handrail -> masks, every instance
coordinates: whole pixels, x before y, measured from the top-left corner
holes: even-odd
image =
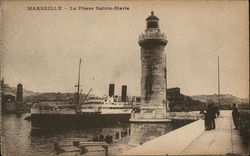
[[[146,34],[142,34],[139,36],[139,40],[152,39],[166,39],[166,37],[164,33],[144,33]]]

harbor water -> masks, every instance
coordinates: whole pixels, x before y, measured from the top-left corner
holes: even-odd
[[[102,134],[104,137],[108,135],[113,135],[114,140],[109,146],[109,155],[115,155],[137,146],[149,140],[153,139],[157,137],[165,134],[177,128],[183,126],[170,123],[154,124],[144,124],[142,123],[138,124],[134,123],[120,124],[109,126],[86,127],[79,129],[72,129],[68,127],[64,129],[59,128],[52,128],[44,130],[42,129],[32,129],[30,121],[25,120],[26,114],[4,114],[2,120],[3,124],[2,151],[3,156],[41,156],[45,155],[49,156],[56,155],[54,148],[54,142],[63,142],[67,141],[71,138],[93,138]],[[119,133],[119,138],[115,139],[118,135]]]

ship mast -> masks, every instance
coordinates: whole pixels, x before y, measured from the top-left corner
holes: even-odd
[[[76,100],[76,104],[78,107],[80,100],[80,73],[81,69],[80,71],[81,67],[81,59],[80,57],[79,65],[79,69],[78,78],[78,82],[76,86],[77,88],[77,93]]]

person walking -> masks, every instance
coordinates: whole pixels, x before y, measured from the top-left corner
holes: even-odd
[[[213,102],[211,105],[211,129],[215,129],[216,127],[215,120],[217,112],[217,108],[214,104]]]
[[[104,141],[104,137],[102,133],[99,137],[99,141]]]
[[[116,132],[115,137],[115,139],[119,139],[119,132]]]
[[[104,140],[105,142],[109,144],[109,135],[107,135]]]
[[[208,104],[207,113],[207,120],[208,130],[211,130],[212,128],[212,120],[213,118],[212,117],[213,113],[212,108],[212,104],[210,104],[212,103]]]
[[[205,130],[206,130],[210,129],[208,127],[208,119],[207,110],[207,106],[204,110],[200,111],[201,112],[199,113],[204,115],[204,120]]]
[[[111,134],[109,138],[110,142],[111,144],[113,141],[113,136]]]
[[[235,129],[238,129],[238,122],[239,118],[238,120],[239,116],[239,113],[238,108],[237,108],[235,103],[233,103],[233,109],[232,114],[233,120],[235,127]]]
[[[212,113],[210,112],[212,111],[211,108],[211,104],[208,104],[206,108],[203,112],[203,113],[205,117],[205,130],[211,130],[212,129],[211,116]]]
[[[220,113],[220,106],[216,106],[216,111],[217,119],[219,117]]]

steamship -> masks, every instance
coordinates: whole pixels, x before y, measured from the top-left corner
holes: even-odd
[[[81,61],[80,59],[79,68],[79,72],[77,88],[76,99],[76,103],[74,104],[64,103],[66,104],[49,103],[45,104],[37,103],[32,106],[30,113],[30,117],[31,123],[33,128],[44,127],[78,127],[93,126],[97,126],[109,124],[116,124],[125,123],[129,122],[133,108],[133,104],[126,101],[126,90],[127,90],[126,86],[122,86],[122,100],[118,100],[118,99],[114,97],[114,84],[110,84],[109,89],[109,96],[104,97],[88,96],[92,90],[91,88],[83,100],[80,99],[80,69]]]
[[[130,103],[124,102],[118,102],[112,97],[106,97],[102,98],[96,97],[91,97],[82,104],[83,105],[78,106],[64,105],[58,105],[42,106],[38,103],[33,105],[31,109],[31,117],[32,127],[48,126],[52,126],[58,123],[61,124],[63,123],[65,126],[76,127],[81,127],[87,125],[93,125],[114,124],[125,123],[129,122],[129,121],[133,107]]]

